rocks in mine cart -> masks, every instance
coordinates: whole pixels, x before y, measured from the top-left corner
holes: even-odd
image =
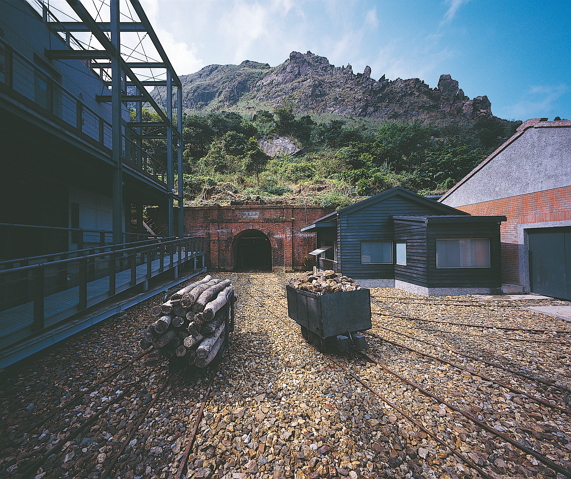
[[[342,292],[353,291],[360,289],[359,285],[355,283],[353,279],[330,270],[322,272],[311,272],[299,275],[288,282],[290,286],[300,290],[322,295]]]

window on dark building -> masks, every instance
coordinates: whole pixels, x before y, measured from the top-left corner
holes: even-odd
[[[464,238],[462,239],[436,239],[436,268],[491,268],[490,238]]]
[[[393,243],[390,241],[361,241],[361,264],[391,264],[393,261]]]
[[[395,260],[396,264],[401,265],[406,265],[407,263],[407,243],[405,242],[397,242],[395,248]]]

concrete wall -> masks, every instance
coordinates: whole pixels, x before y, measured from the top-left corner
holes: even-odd
[[[250,205],[189,207],[185,208],[185,234],[209,237],[209,267],[214,270],[233,270],[232,254],[234,241],[237,235],[246,230],[256,230],[265,234],[270,241],[272,252],[272,268],[277,271],[308,270],[314,266],[314,258],[307,254],[316,247],[316,235],[312,233],[301,233],[301,228],[333,211],[319,207],[289,206],[281,206],[252,204]]]
[[[529,120],[520,126],[516,134],[462,180],[442,198],[441,202],[450,206],[457,207],[564,187],[571,184],[571,121],[552,122],[533,120]]]

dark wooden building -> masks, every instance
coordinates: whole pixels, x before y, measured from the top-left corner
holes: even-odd
[[[397,187],[325,216],[303,228],[302,232],[317,232],[317,249],[313,251],[319,270],[331,269],[358,280],[361,285],[368,287],[397,287],[422,294],[437,295],[483,293],[497,293],[500,282],[499,251],[499,223],[502,217],[473,217],[461,211],[418,195],[403,188]],[[487,244],[489,249],[488,259],[494,259],[490,264],[473,266],[466,262],[457,264],[453,262],[457,256],[476,254],[484,250]],[[435,255],[437,244],[440,255],[438,262]]]
[[[431,295],[486,294],[501,292],[501,283],[500,224],[507,219],[503,216],[468,216],[448,215],[444,216],[393,216],[394,228],[395,258],[394,264],[395,274],[395,287],[422,294]]]

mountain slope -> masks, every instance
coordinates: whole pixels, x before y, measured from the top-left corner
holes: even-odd
[[[192,110],[254,112],[263,109],[272,110],[287,103],[293,103],[295,114],[332,114],[342,116],[407,121],[418,119],[442,123],[472,124],[480,120],[493,118],[490,101],[485,95],[469,99],[459,87],[458,82],[449,75],[441,75],[437,88],[431,88],[418,78],[389,80],[383,75],[378,81],[370,77],[371,70],[368,66],[363,73],[354,74],[351,65],[339,67],[330,64],[327,58],[308,52],[304,54],[293,51],[284,63],[272,69],[269,65],[246,60],[239,65],[210,65],[193,74],[181,76],[183,87],[183,108]],[[153,95],[159,102],[166,97],[164,89],[154,89]]]

